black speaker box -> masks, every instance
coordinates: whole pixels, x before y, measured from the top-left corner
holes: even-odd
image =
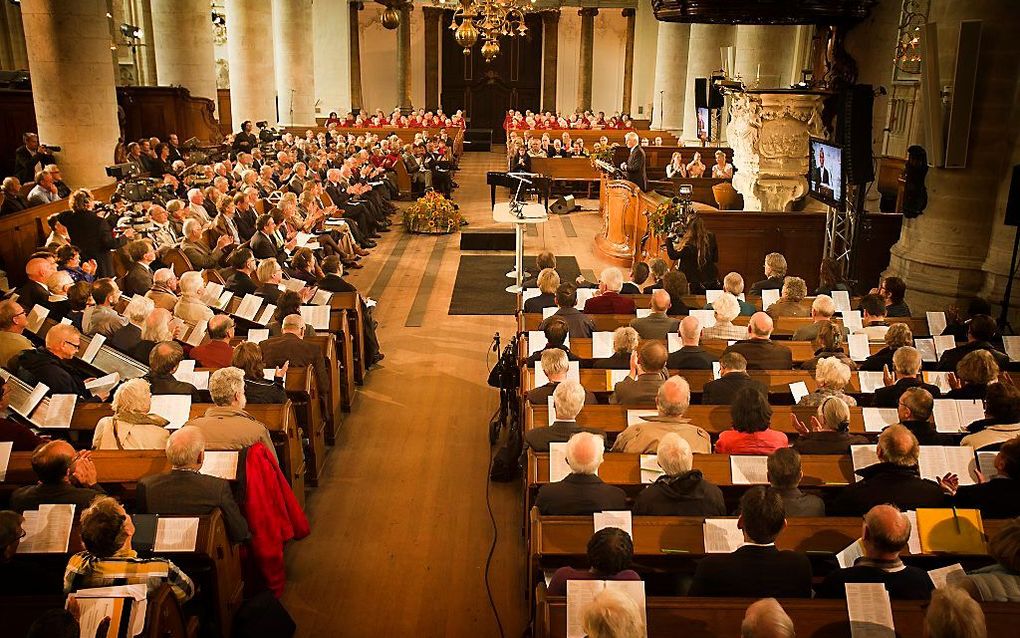
[[[704,108],[717,109],[724,107],[724,96],[715,84],[708,78],[696,78],[694,94],[695,96],[695,108]]]
[[[1011,183],[1008,196],[1005,213],[1004,224],[1011,226],[1020,227],[1020,165],[1014,165],[1012,172]]]
[[[460,234],[460,249],[476,251],[515,251],[516,241],[514,230],[492,229],[487,230],[464,228]]]
[[[549,210],[551,213],[558,214],[563,214],[571,212],[576,209],[575,199],[573,195],[566,195],[560,197],[550,205]]]
[[[837,142],[843,147],[843,161],[846,185],[866,184],[874,180],[874,170],[872,152],[872,144],[873,90],[871,85],[854,85],[844,93],[837,138]]]

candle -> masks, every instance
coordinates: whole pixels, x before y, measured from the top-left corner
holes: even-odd
[[[756,81],[757,83],[760,79],[760,64],[761,63],[757,64],[756,75]]]

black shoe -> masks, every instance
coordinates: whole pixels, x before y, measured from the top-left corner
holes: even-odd
[[[377,353],[377,354],[373,356],[370,365],[372,365],[376,364],[380,362],[384,359],[384,354],[380,353]]]
[[[368,236],[370,240],[371,239],[378,239],[382,236],[377,232],[374,232]]]
[[[387,225],[378,229],[377,233],[384,233],[389,232],[392,230],[389,225]]]
[[[366,240],[362,245],[362,248],[367,249],[373,248],[377,246],[376,242],[370,240]]]

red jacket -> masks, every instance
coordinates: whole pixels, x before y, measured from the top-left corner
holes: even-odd
[[[583,310],[584,314],[635,314],[635,304],[633,300],[624,297],[617,293],[608,291],[588,299]]]
[[[309,524],[275,459],[263,443],[259,442],[248,448],[245,461],[246,483],[244,509],[251,533],[250,550],[252,558],[270,590],[278,597],[282,596],[286,582],[283,548],[287,540],[305,538],[310,532]]]
[[[226,342],[218,340],[211,340],[199,346],[192,348],[190,356],[198,362],[199,367],[212,368],[218,369],[231,366],[232,362],[233,348]]]

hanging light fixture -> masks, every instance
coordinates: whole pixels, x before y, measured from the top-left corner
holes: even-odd
[[[477,41],[479,34],[479,30],[475,27],[471,18],[465,18],[459,26],[454,25],[454,36],[455,40],[463,49],[463,55],[470,55],[471,48]]]
[[[392,30],[398,28],[400,21],[400,12],[392,5],[387,5],[387,8],[383,11],[381,22],[385,29]]]
[[[491,62],[498,54],[500,50],[498,39],[502,37],[520,37],[526,35],[525,14],[531,12],[536,0],[458,0],[449,27],[454,33],[454,38],[463,49],[464,55],[469,55],[474,44],[481,39],[483,41],[482,54],[486,62]],[[449,8],[456,4],[449,0],[431,0],[434,7]]]

